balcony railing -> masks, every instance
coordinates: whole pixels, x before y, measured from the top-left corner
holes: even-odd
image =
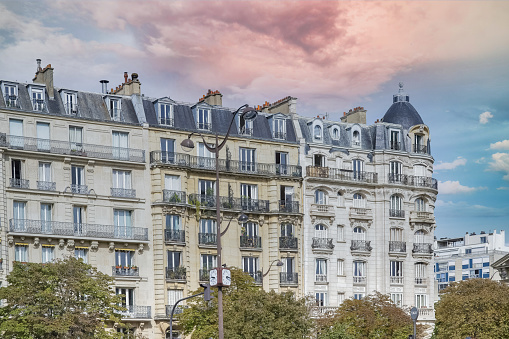
[[[185,281],[186,279],[186,268],[182,266],[178,266],[180,267],[169,268],[168,266],[166,269],[166,279],[171,280],[181,280]]]
[[[389,149],[396,150],[401,150],[401,143],[399,142],[391,141],[389,147],[391,148]]]
[[[406,242],[398,241],[389,241],[389,252],[402,253],[406,253]]]
[[[37,182],[37,188],[38,190],[51,191],[56,191],[56,182],[38,181]]]
[[[280,284],[295,285],[299,284],[298,283],[298,273],[292,273],[284,272],[280,272]]]
[[[311,210],[312,212],[325,213],[332,212],[334,211],[334,207],[332,205],[320,204],[311,204]]]
[[[137,319],[150,319],[151,317],[151,306],[141,306],[129,305],[127,306],[122,306],[128,310],[126,311],[120,311],[122,318]]]
[[[291,213],[299,213],[299,202],[297,201],[291,201],[283,200],[279,200],[279,210],[280,212]]]
[[[312,240],[312,248],[315,249],[326,249],[331,250],[334,248],[333,239],[331,238],[325,238],[313,237]]]
[[[136,198],[136,191],[135,189],[117,188],[111,188],[111,196],[115,197],[130,198]]]
[[[262,246],[261,241],[261,237],[257,236],[240,236],[240,247],[243,248],[261,248]]]
[[[182,314],[185,308],[187,308],[187,306],[185,305],[177,305],[177,307],[175,309],[173,315]],[[174,306],[175,305],[165,305],[165,311],[166,317],[170,317],[171,315],[172,310]]]
[[[222,209],[237,210],[247,211],[254,212],[269,212],[269,201],[265,200],[246,198],[238,198],[222,196],[220,198],[220,205]],[[195,205],[197,201],[200,203],[200,207],[216,208],[216,195],[193,194],[189,194],[189,203]]]
[[[47,152],[55,154],[70,155],[113,160],[122,160],[136,162],[145,162],[145,151],[140,149],[125,148],[100,145],[88,144],[73,142],[53,140],[33,138],[9,135],[7,138],[8,147],[14,149],[21,149],[31,151]]]
[[[377,183],[377,173],[370,172],[356,171],[324,167],[308,166],[306,169],[307,175],[312,177],[327,178],[343,181],[353,181],[369,183]]]
[[[131,277],[135,277],[139,276],[139,271],[138,267],[129,267],[113,266],[112,269],[112,276],[120,276]]]
[[[200,207],[216,208],[216,198],[215,194],[189,194],[189,203],[195,205],[196,205],[198,202]]]
[[[246,173],[270,176],[279,176],[302,177],[302,166],[247,162],[234,160],[219,159],[218,162],[219,171],[231,173]],[[210,158],[190,155],[186,154],[171,152],[152,151],[150,154],[150,164],[161,164],[174,166],[191,168],[215,171],[216,167],[216,162],[215,158]]]
[[[438,184],[437,180],[431,177],[400,174],[389,173],[388,178],[388,182],[393,183],[406,185],[420,187],[425,187],[429,188],[438,189]]]
[[[434,223],[434,217],[433,212],[417,211],[411,211],[410,214],[410,220],[425,222]]]
[[[425,154],[429,154],[429,151],[426,145],[413,144],[413,151],[414,153]]]
[[[273,138],[275,139],[286,140],[287,136],[285,132],[279,131],[274,131],[273,134]]]
[[[5,103],[6,107],[11,108],[20,108],[18,97],[15,95],[4,95]]]
[[[209,281],[209,273],[210,269],[200,269],[199,272],[199,281]]]
[[[216,245],[217,243],[217,234],[213,233],[198,233],[199,240],[199,244],[202,245]]]
[[[242,127],[240,131],[240,135],[247,135],[251,136],[253,134],[253,130],[252,128]]]
[[[427,285],[427,278],[415,278],[415,284],[420,285]]]
[[[367,279],[366,278],[365,276],[354,276],[353,279],[353,283],[356,284],[365,284]]]
[[[298,241],[296,237],[290,236],[281,236],[283,237],[279,237],[279,248],[282,249],[291,249],[296,250],[298,246]]]
[[[182,191],[170,190],[164,189],[163,192],[163,201],[168,203],[179,204],[185,204],[186,202],[186,192]]]
[[[351,251],[363,251],[368,252],[372,250],[372,248],[370,244],[370,241],[362,240],[352,240],[351,243],[351,248],[350,246]]]
[[[351,207],[350,210],[350,216],[362,218],[372,218],[372,209],[367,208],[355,207]]]
[[[404,278],[401,276],[391,276],[390,279],[390,283],[393,284],[403,284],[403,282]]]
[[[414,243],[412,252],[414,253],[431,254],[433,253],[432,243]]]
[[[315,274],[315,282],[327,282],[327,274]]]
[[[185,231],[183,230],[176,230],[166,229],[165,231],[164,229],[165,238],[165,242],[184,243],[185,243]]]
[[[257,284],[261,284],[263,283],[263,279],[262,272],[258,271],[256,272],[245,272],[248,273],[254,280],[256,285]]]
[[[390,209],[389,212],[389,216],[391,217],[404,218],[405,216],[405,212],[404,210],[396,209]]]
[[[47,112],[46,104],[44,99],[32,99],[33,110],[36,111]]]
[[[131,240],[148,241],[148,228],[93,224],[51,221],[20,219],[10,219],[10,232],[23,233],[54,235],[78,237],[103,238],[110,239],[122,239]]]
[[[9,183],[11,188],[15,188],[28,189],[29,187],[29,180],[23,179],[10,178],[9,181]]]
[[[208,130],[210,131],[212,127],[212,123],[202,122],[197,122],[196,124],[196,128],[200,130]]]
[[[88,194],[89,192],[88,185],[81,185],[73,184],[71,185],[70,186],[70,190],[72,193],[81,194]]]
[[[174,125],[174,120],[173,118],[169,118],[161,117],[160,119],[160,123],[161,125],[173,127]]]

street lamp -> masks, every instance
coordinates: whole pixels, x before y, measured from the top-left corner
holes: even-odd
[[[245,104],[232,113],[232,118],[227,132],[222,141],[219,144],[219,136],[217,131],[215,135],[215,145],[211,146],[206,142],[202,134],[198,132],[194,132],[189,135],[187,139],[183,140],[180,145],[185,152],[191,151],[194,147],[194,142],[189,138],[194,134],[198,134],[202,139],[204,145],[208,151],[215,154],[216,176],[216,208],[217,260],[217,276],[218,298],[218,339],[224,339],[223,320],[223,296],[222,289],[223,285],[222,276],[221,243],[221,237],[228,228],[228,227],[221,233],[221,226],[219,190],[219,152],[224,146],[229,137],[233,123],[237,114],[240,112],[241,116],[246,120],[252,120],[256,118],[257,111]],[[246,215],[242,214],[239,218],[239,222],[244,222],[248,219]]]
[[[270,265],[268,270],[266,270],[268,271],[262,274],[262,278],[266,276],[269,273],[272,266],[277,261],[276,266],[280,267],[284,265],[284,263],[279,259],[275,259]],[[263,273],[263,268],[262,271]]]

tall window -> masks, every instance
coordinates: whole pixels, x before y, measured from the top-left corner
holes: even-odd
[[[52,231],[52,205],[50,204],[45,203],[41,203],[40,208],[41,229],[42,233],[51,233]]]
[[[419,212],[425,212],[426,210],[425,200],[422,198],[417,198],[415,201],[415,210]]]
[[[293,224],[289,223],[282,223],[281,226],[281,236],[284,237],[293,237],[294,235],[294,228]]]
[[[85,167],[72,165],[71,168],[71,180],[72,178],[71,187],[71,191],[74,193],[87,194],[88,187],[85,184],[84,172],[84,168]]]
[[[391,210],[396,211],[402,211],[402,199],[400,196],[394,195],[390,197],[390,206]]]
[[[421,230],[417,230],[414,234],[414,243],[419,244],[425,243],[425,235],[426,235],[425,231]]]
[[[116,295],[122,295],[122,299],[121,306],[127,308],[127,312],[133,312],[135,303],[134,298],[134,288],[121,288],[117,287],[116,290]]]
[[[360,132],[358,131],[354,131],[352,137],[353,135],[352,141],[352,145],[355,146],[360,146],[361,142],[360,141]]]
[[[242,267],[244,272],[247,273],[256,279],[255,275],[258,271],[259,273],[259,268],[258,261],[259,261],[258,257],[242,257]]]
[[[315,125],[314,128],[314,139],[317,140],[322,140],[322,127],[318,125]]]
[[[172,126],[174,125],[173,121],[173,106],[169,104],[165,104],[161,103],[160,105],[159,103],[159,120],[161,125]]]
[[[168,289],[168,305],[171,306],[175,305],[177,302],[178,301],[183,298],[183,290],[172,289]],[[177,335],[176,338],[179,338]]]
[[[74,231],[76,235],[82,235],[84,231],[87,231],[83,228],[86,227],[83,225],[84,221],[85,213],[85,208],[81,206],[73,206],[73,217]]]
[[[213,196],[215,196],[215,181],[207,180],[199,180],[198,187],[198,193],[202,195]]]
[[[314,236],[317,238],[327,238],[327,228],[326,226],[322,224],[317,224],[319,225],[315,225],[315,232]]]
[[[286,138],[286,120],[284,119],[274,119],[273,122],[273,133],[274,133],[273,137],[276,139],[280,139],[285,140]]]
[[[49,123],[38,122],[36,123],[37,139],[37,146],[38,150],[44,151],[48,151],[51,149],[50,140],[50,125]]]
[[[336,127],[335,126],[332,130],[332,139],[337,140],[338,140],[340,136],[339,131],[340,130]]]
[[[258,235],[258,224],[254,222],[245,222],[242,227],[242,234],[248,237],[257,237]]]
[[[342,259],[338,259],[337,262],[337,269],[338,273],[337,274],[341,276],[344,275],[344,260]]]
[[[257,192],[257,185],[249,184],[241,184],[241,198],[244,200],[258,199]]]
[[[116,266],[129,267],[134,266],[134,257],[135,251],[133,250],[124,250],[116,249],[115,252],[115,264]]]
[[[322,190],[316,190],[315,193],[315,204],[325,205],[326,203],[326,195],[324,191]]]
[[[131,171],[119,170],[114,170],[112,171],[113,177],[112,179],[113,183],[113,188],[126,189],[131,189]]]
[[[26,231],[25,216],[26,202],[13,201],[13,225],[16,231]]]
[[[11,187],[20,188],[28,188],[26,183],[23,179],[22,170],[22,164],[21,160],[17,159],[11,159]]]
[[[428,299],[426,294],[416,294],[415,297],[415,307],[420,308],[425,308],[428,306],[427,303],[427,299]]]
[[[113,130],[112,135],[113,156],[115,159],[128,160],[129,158],[129,134],[125,132],[120,132],[114,131]]]
[[[395,241],[399,242],[403,241],[403,230],[399,228],[391,228],[390,231],[390,241]]]
[[[399,150],[401,149],[400,145],[399,136],[399,131],[393,130],[391,130],[390,133],[390,148],[394,150]]]
[[[252,172],[256,170],[256,154],[255,149],[244,148],[240,148],[239,151],[240,168],[243,172],[244,171]]]
[[[52,245],[42,245],[42,263],[48,263],[53,261],[54,259],[54,246]]]
[[[173,139],[164,138],[160,138],[161,152],[161,161],[165,163],[174,163],[175,161],[175,140]]]
[[[354,228],[353,233],[353,240],[365,241],[366,234],[364,228],[358,226]]]
[[[217,267],[217,255],[203,254],[201,256],[201,261],[200,265],[201,269],[204,269],[209,270]]]
[[[353,207],[356,208],[366,208],[366,200],[363,195],[359,193],[355,193],[353,196]]]
[[[17,86],[11,85],[4,85],[4,96],[6,107],[19,107],[19,105],[17,99]]]
[[[82,259],[84,263],[88,263],[88,248],[84,247],[75,247],[74,254],[76,259]]]
[[[240,114],[239,121],[239,133],[242,135],[252,135],[253,133],[253,120],[247,120],[241,115]]]
[[[316,292],[315,295],[316,305],[319,306],[327,306],[328,304],[327,292]]]
[[[210,110],[206,109],[197,109],[196,114],[197,129],[206,130],[211,130]]]
[[[287,277],[287,280],[292,279],[294,279],[290,276],[294,273],[294,261],[295,261],[293,257],[284,257],[280,259],[283,262],[282,273],[286,273]]]
[[[179,231],[181,230],[181,219],[179,215],[171,214],[167,214],[166,217],[166,230]]]
[[[337,228],[337,241],[340,242],[344,241],[344,226],[340,225],[338,225]]]
[[[178,268],[182,265],[182,252],[178,251],[169,251],[167,252],[168,256],[168,259],[167,257],[168,263],[168,269],[170,270],[174,270]]]
[[[132,237],[132,211],[126,210],[114,209],[114,219],[115,233],[116,237],[127,238]]]
[[[165,189],[170,190],[176,191],[180,191],[181,189],[181,183],[180,176],[174,175],[165,175]]]
[[[11,119],[9,119],[9,131],[10,135],[9,138],[10,146],[14,148],[21,148],[21,150],[24,146],[23,127],[23,120]]]
[[[216,225],[216,220],[214,219],[200,219],[200,233],[205,234],[211,234],[215,235],[216,233],[217,228]]]
[[[353,179],[360,180],[362,180],[364,177],[364,161],[363,161],[359,159],[355,159],[352,161],[353,169]]]
[[[389,182],[401,182],[403,178],[402,177],[402,165],[400,162],[396,161],[392,161],[390,162],[389,163]]]
[[[42,89],[34,89],[34,87],[31,91],[32,97],[33,110],[36,111],[42,111],[45,109],[44,92]]]
[[[401,293],[391,293],[390,295],[391,301],[395,304],[400,307],[402,306],[402,300],[403,294]]]
[[[50,183],[52,182],[51,175],[51,163],[47,162],[39,162],[39,176],[38,189],[42,189],[49,190],[52,188]]]
[[[426,284],[427,268],[427,267],[426,263],[416,263],[415,266],[415,283],[418,284]]]
[[[71,151],[71,153],[76,152],[81,152],[83,149],[83,127],[69,126],[69,139]]]
[[[109,112],[111,119],[115,121],[119,121],[121,120],[120,101],[119,99],[109,98]]]
[[[323,155],[319,154],[314,154],[313,159],[313,165],[316,167],[324,167],[325,165],[325,157]]]
[[[315,281],[320,282],[326,282],[327,280],[327,259],[318,258],[316,259],[315,260]]]
[[[403,282],[403,262],[401,261],[390,261],[390,277],[391,283],[398,284],[402,284]]]
[[[275,155],[276,171],[277,174],[284,175],[288,174],[288,153],[286,152],[276,152]]]
[[[75,93],[65,92],[64,97],[64,103],[66,114],[72,114],[74,115],[78,113],[78,111],[77,98]]]
[[[15,261],[20,262],[28,262],[28,244],[15,244]]]
[[[204,143],[200,142],[198,144],[197,150],[198,154],[198,166],[211,169],[215,169],[215,153],[209,151]]]
[[[354,261],[353,264],[353,271],[354,283],[365,283],[366,279],[366,262],[362,261]]]

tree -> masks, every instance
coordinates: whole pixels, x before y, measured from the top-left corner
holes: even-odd
[[[66,259],[44,264],[14,262],[12,271],[7,277],[8,285],[0,289],[0,298],[5,300],[4,306],[0,308],[0,332],[3,338],[56,338],[115,338],[119,336],[116,332],[108,331],[105,327],[105,322],[120,323],[120,318],[118,312],[123,309],[119,305],[121,301],[120,296],[116,296],[111,288],[112,278],[80,260],[71,257]]]
[[[394,304],[389,297],[378,292],[374,294],[369,295],[360,300],[350,299],[346,300],[340,305],[335,313],[318,321],[319,329],[319,339],[339,339],[382,338],[407,339],[409,335],[413,333],[413,323],[409,315],[402,309]],[[419,332],[424,331],[420,327]]]
[[[313,325],[306,302],[305,298],[296,298],[292,292],[279,293],[264,291],[254,284],[254,280],[250,276],[238,269],[232,268],[232,286],[223,289],[224,321],[225,337],[230,339],[303,338],[309,333]],[[183,329],[184,335],[192,334],[191,339],[205,339],[217,337],[218,328],[217,315],[217,292],[213,291],[213,300],[208,303],[201,298],[192,299],[188,304],[189,308],[185,309],[178,317],[179,324]]]
[[[469,279],[467,280],[453,283],[441,292],[439,303],[438,301],[435,307],[436,311],[436,321],[435,334],[437,338],[448,338],[450,339],[470,337],[478,339],[489,338],[509,338],[509,286],[499,282],[488,279]]]

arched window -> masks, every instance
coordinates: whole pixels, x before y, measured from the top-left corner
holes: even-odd
[[[353,196],[353,207],[356,208],[366,208],[366,200],[363,195],[359,194],[360,193],[355,193]]]
[[[339,129],[336,127],[335,126],[332,130],[332,138],[336,140],[340,139],[339,138]]]
[[[390,197],[390,216],[393,217],[404,217],[403,203],[401,197],[397,195],[394,195]]]
[[[342,192],[340,191],[337,192],[338,206],[344,206],[344,197]]]
[[[364,241],[366,233],[364,228],[357,226],[359,227],[355,227],[353,231],[353,240],[357,240]]]
[[[319,225],[315,225],[315,237],[318,238],[327,238],[327,228],[326,226],[322,224],[317,224]]]
[[[322,190],[316,190],[315,193],[315,202],[316,204],[325,205],[326,203],[326,195],[324,191]]]
[[[422,198],[417,198],[415,201],[415,210],[418,212],[424,212],[426,211],[426,207],[425,200]]]
[[[314,130],[314,139],[319,140],[323,139],[322,138],[322,130],[321,126],[317,125],[315,125]]]
[[[353,146],[360,146],[361,142],[360,141],[360,132],[358,131],[353,131],[353,135],[352,142]]]

